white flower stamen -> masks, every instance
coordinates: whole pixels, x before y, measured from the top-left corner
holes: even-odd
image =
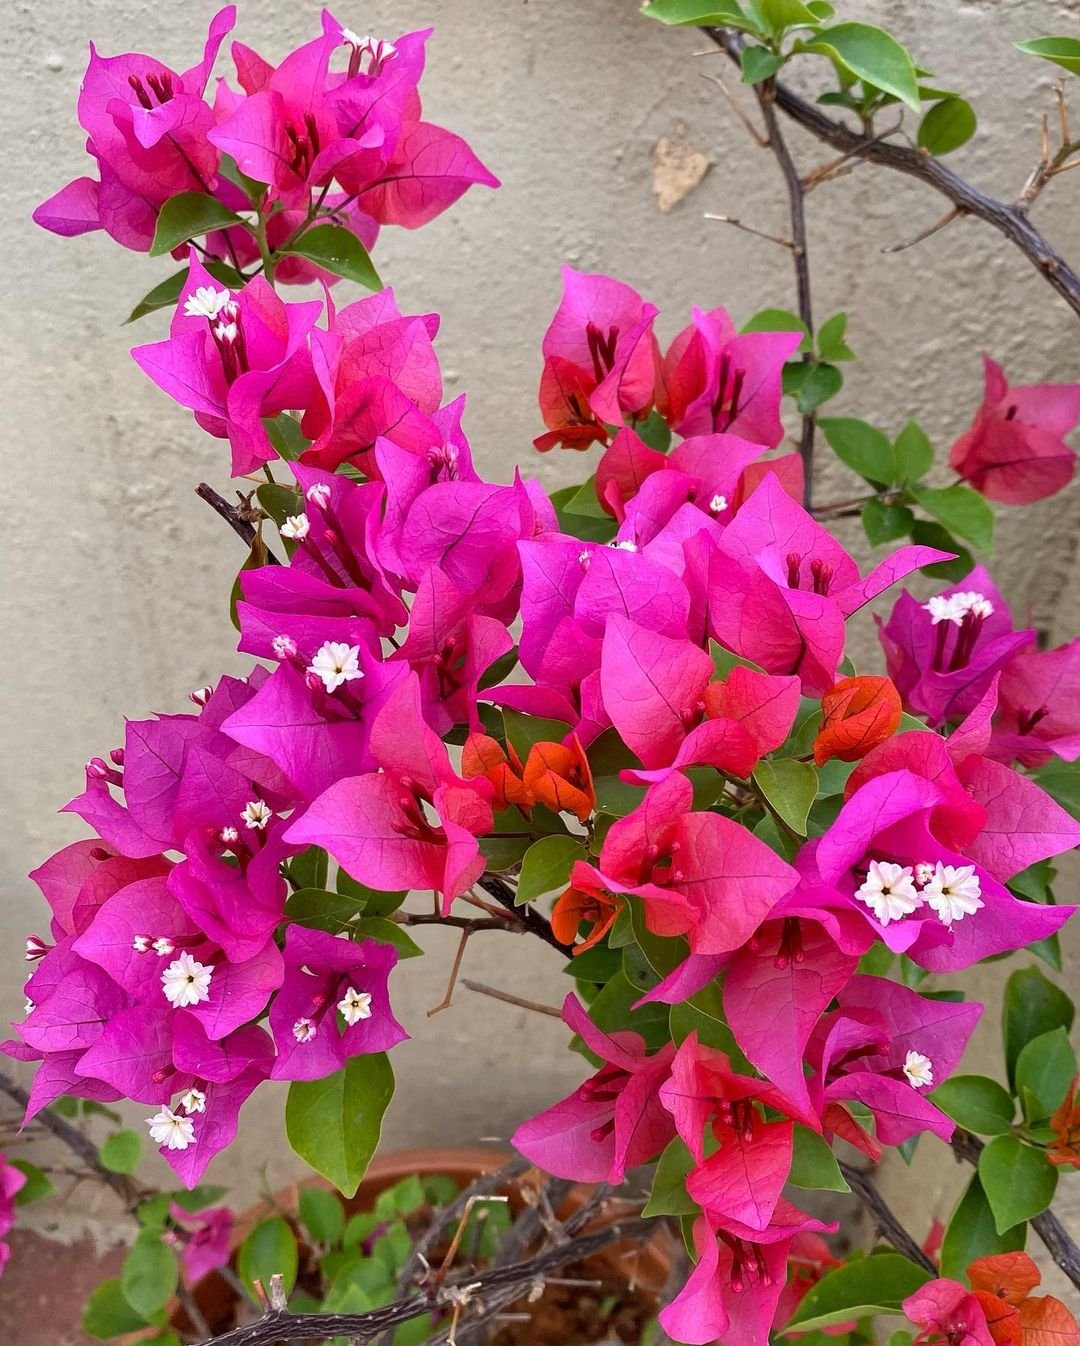
[[[939,596],[932,596],[922,607],[930,614],[932,624],[936,626],[943,621],[949,621],[959,626],[963,616],[963,612],[956,603],[955,596]]]
[[[325,510],[331,499],[331,488],[327,483],[319,482],[309,487],[306,493],[306,500],[320,509]]]
[[[290,540],[301,541],[306,538],[310,530],[310,522],[305,512],[300,514],[287,517],[279,530],[282,537]]]
[[[142,954],[148,952],[151,946],[151,938],[147,935],[135,935],[132,946],[135,952]]]
[[[945,865],[939,862],[936,866],[933,875],[924,887],[922,895],[926,902],[944,924],[950,925],[972,915],[984,905],[981,899],[981,885],[974,866],[957,866]]]
[[[189,1118],[180,1116],[172,1111],[168,1106],[163,1105],[159,1113],[152,1117],[146,1119],[151,1139],[159,1145],[171,1150],[184,1150],[195,1141],[194,1126]]]
[[[350,646],[343,642],[326,641],[317,652],[307,670],[311,674],[321,679],[327,692],[333,692],[344,683],[365,676],[359,665],[359,645]]]
[[[296,1041],[301,1044],[309,1042],[316,1036],[317,1026],[309,1017],[301,1017],[292,1025],[292,1032]]]
[[[239,839],[239,833],[238,829],[232,826],[227,826],[222,828],[219,834],[219,839],[222,845],[227,846],[234,845]]]
[[[903,1071],[908,1081],[915,1089],[932,1087],[933,1082],[933,1072],[932,1063],[928,1057],[914,1050],[909,1050],[906,1054]]]
[[[163,971],[161,979],[165,997],[174,1008],[185,1008],[209,1000],[209,992],[214,968],[198,961],[185,950]]]
[[[867,877],[853,895],[868,906],[883,927],[912,913],[922,904],[922,900],[914,885],[912,868],[888,862],[870,861]]]
[[[197,1088],[191,1087],[179,1098],[178,1105],[189,1115],[206,1111],[206,1094]]]
[[[26,998],[24,1005],[24,1015],[28,1016],[33,1013],[36,1007],[34,1002],[30,998]]]
[[[351,1026],[362,1020],[370,1018],[372,1014],[371,1003],[372,998],[369,993],[361,992],[350,986],[337,1006],[347,1024]]]
[[[151,946],[156,954],[161,957],[170,956],[174,951],[175,945],[166,937],[158,937],[153,942]]]
[[[220,322],[213,329],[213,335],[219,342],[230,345],[234,344],[238,338],[238,328],[236,322]]]
[[[279,634],[273,638],[272,649],[275,657],[282,661],[294,658],[299,651],[295,641],[287,635]]]
[[[241,816],[247,828],[253,830],[264,830],[274,815],[265,801],[258,799],[248,802],[242,811]]]
[[[201,317],[211,320],[216,319],[222,310],[233,299],[229,289],[217,290],[206,285],[198,288],[185,301],[184,312],[187,317]]]

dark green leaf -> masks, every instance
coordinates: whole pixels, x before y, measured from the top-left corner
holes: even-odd
[[[315,1242],[333,1246],[340,1240],[344,1226],[345,1214],[341,1201],[336,1194],[315,1186],[301,1186],[298,1205],[300,1221]]]
[[[610,517],[598,500],[596,490],[595,475],[581,485],[574,494],[561,508],[566,514],[579,515],[600,519],[605,519]]]
[[[975,1075],[955,1075],[939,1086],[931,1096],[932,1102],[962,1127],[979,1135],[991,1136],[1008,1133],[1015,1115],[1015,1104],[1008,1092],[997,1082],[987,1077]]]
[[[1077,1073],[1077,1060],[1064,1027],[1060,1026],[1031,1040],[1021,1049],[1016,1064],[1016,1084],[1018,1095],[1025,1103],[1025,1118],[1032,1123],[1051,1117],[1063,1101],[1073,1079]]]
[[[753,784],[770,806],[789,827],[801,836],[805,836],[807,816],[817,794],[818,782],[817,773],[812,765],[792,759],[764,759],[753,774]]]
[[[976,114],[971,104],[961,97],[954,96],[945,99],[933,105],[923,117],[918,130],[918,145],[936,156],[946,155],[963,145],[974,135],[977,124]]]
[[[894,95],[918,113],[920,109],[919,87],[914,64],[908,52],[894,37],[882,29],[865,23],[847,22],[821,32],[807,45],[807,50],[822,51],[830,55],[852,74],[878,89]]]
[[[850,1188],[839,1168],[837,1161],[830,1147],[820,1134],[804,1126],[796,1124],[794,1128],[792,1162],[788,1180],[794,1186],[807,1189],[849,1192]]]
[[[668,1006],[656,1003],[645,1004],[638,1009],[631,1008],[640,998],[640,993],[620,969],[592,1001],[589,1007],[590,1018],[606,1033],[628,1029],[640,1033],[652,1051],[668,1040]]]
[[[127,319],[125,325],[133,322],[150,313],[161,309],[174,307],[178,300],[189,273],[186,267],[151,289],[135,307]],[[244,282],[242,277],[232,268],[216,262],[204,263],[206,269],[217,280],[231,289],[240,288]]]
[[[185,192],[169,198],[160,209],[150,250],[150,256],[155,257],[169,252],[190,239],[244,222],[239,217],[214,197],[202,192]]]
[[[1012,972],[1006,985],[1003,1009],[1003,1035],[1009,1083],[1013,1084],[1020,1051],[1032,1040],[1059,1027],[1069,1031],[1072,1026],[1075,1010],[1070,998],[1042,974],[1040,970],[1033,966]]]
[[[364,245],[352,231],[340,225],[325,223],[310,228],[285,252],[304,257],[324,269],[358,283],[371,291],[380,291],[383,285]]]
[[[124,1261],[121,1273],[121,1286],[124,1297],[133,1309],[147,1319],[152,1318],[168,1301],[176,1289],[178,1278],[178,1265],[174,1251],[163,1243],[161,1229],[145,1228],[139,1235]]]
[[[993,545],[995,517],[992,508],[983,496],[971,488],[963,485],[955,485],[943,488],[911,487],[911,491],[918,503],[952,533],[972,543],[983,553],[990,553]]]
[[[741,57],[742,80],[745,84],[754,85],[776,74],[783,64],[783,59],[780,55],[761,46],[749,45],[744,50]]]
[[[289,1294],[295,1286],[298,1268],[298,1251],[295,1235],[284,1218],[277,1216],[258,1223],[241,1245],[237,1258],[237,1273],[248,1291],[253,1294],[253,1283],[257,1278],[266,1290],[273,1275],[282,1275],[285,1293]]]
[[[894,450],[898,481],[904,484],[920,480],[932,466],[934,459],[934,450],[931,442],[919,425],[913,420],[909,420],[895,441]]]
[[[843,376],[840,370],[830,363],[818,363],[806,366],[807,372],[800,382],[798,390],[797,409],[804,415],[815,410],[838,393],[843,385]]]
[[[180,1190],[169,1194],[172,1202],[189,1212],[197,1212],[218,1202],[227,1192],[227,1187],[207,1184],[198,1186],[189,1190]]]
[[[263,425],[274,448],[282,459],[292,461],[298,458],[309,446],[310,442],[302,435],[297,419],[288,412],[283,412],[273,418],[264,418]]]
[[[865,422],[854,418],[824,418],[818,422],[830,446],[842,461],[867,480],[880,485],[892,485],[896,476],[896,464],[892,444],[884,433]]]
[[[337,892],[364,903],[364,916],[389,916],[401,906],[407,895],[407,891],[384,892],[373,889],[354,879],[343,869],[339,868],[336,883]]]
[[[337,934],[341,932],[347,924],[364,910],[365,902],[347,895],[307,887],[294,893],[286,901],[285,914],[300,925]]]
[[[851,1262],[828,1273],[805,1295],[793,1316],[785,1326],[782,1335],[835,1325],[853,1318],[857,1319],[881,1313],[898,1313],[903,1300],[932,1278],[928,1272],[899,1254],[885,1253]]]
[[[125,1129],[116,1132],[107,1137],[100,1148],[100,1158],[105,1167],[116,1173],[125,1174],[133,1173],[141,1156],[142,1142],[141,1137],[133,1131]]]
[[[1080,821],[1080,762],[1067,763],[1062,761],[1055,761],[1039,769],[1034,775],[1036,782],[1069,813]]]
[[[912,511],[905,506],[884,504],[880,499],[871,498],[864,504],[861,515],[864,531],[872,545],[877,546],[909,536],[915,517]]]
[[[383,1117],[394,1091],[394,1076],[385,1052],[352,1057],[343,1070],[318,1081],[296,1081],[290,1085],[286,1110],[286,1130],[289,1143],[296,1153],[347,1197],[354,1194],[378,1143]]]
[[[649,1199],[642,1213],[648,1217],[691,1214],[696,1213],[698,1207],[686,1192],[685,1181],[695,1164],[689,1149],[681,1139],[677,1137],[668,1144],[657,1162]]]
[[[934,563],[921,567],[920,572],[928,577],[956,582],[965,577],[974,567],[975,562],[972,553],[939,524],[916,518],[911,529],[911,538],[914,543],[954,553],[955,559],[948,561]]]
[[[275,523],[280,528],[287,518],[304,512],[299,491],[295,488],[274,482],[266,482],[256,488],[256,494],[260,507]]]
[[[521,761],[525,762],[532,746],[538,742],[561,742],[570,732],[570,726],[558,720],[527,715],[508,708],[503,710],[503,717],[507,739],[518,754]]]
[[[666,453],[671,445],[671,429],[658,411],[653,410],[646,420],[634,423],[632,427],[646,445],[660,452]]]
[[[15,1159],[10,1161],[11,1166],[24,1174],[26,1181],[15,1196],[17,1206],[29,1205],[52,1194],[55,1190],[54,1184],[40,1168],[27,1160]]]
[[[991,1140],[980,1154],[978,1166],[979,1178],[994,1217],[996,1231],[1000,1235],[1045,1210],[1052,1200],[1057,1183],[1058,1170],[1048,1162],[1044,1152],[1024,1145],[1014,1135],[1002,1135]]]
[[[138,1329],[146,1324],[146,1318],[132,1307],[125,1298],[119,1278],[104,1280],[94,1289],[83,1311],[82,1320],[83,1329],[90,1335],[102,1339],[112,1338]]]
[[[1058,37],[1046,36],[1013,44],[1021,51],[1049,61],[1074,74],[1080,75],[1080,38],[1068,36]]]
[[[564,887],[568,882],[570,871],[575,861],[585,859],[585,844],[581,839],[567,835],[556,835],[541,838],[530,847],[523,858],[515,900],[516,906],[532,901],[545,894]]]
[[[1026,1241],[1027,1225],[1022,1223],[1000,1235],[996,1231],[992,1213],[977,1173],[972,1178],[949,1222],[942,1245],[940,1259],[941,1276],[966,1280],[966,1271],[971,1262],[981,1257],[1006,1252],[1023,1250]]]

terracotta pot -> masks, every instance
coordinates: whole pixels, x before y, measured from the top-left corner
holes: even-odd
[[[347,1216],[371,1209],[380,1193],[413,1174],[423,1177],[446,1174],[462,1189],[483,1175],[503,1167],[510,1156],[502,1151],[477,1147],[408,1149],[375,1157],[353,1198],[343,1198]],[[670,1242],[666,1230],[658,1229],[657,1235],[640,1245],[619,1244],[595,1254],[589,1261],[613,1278],[629,1282],[658,1294],[665,1285],[672,1262]],[[192,1287],[192,1297],[215,1335],[235,1326],[239,1296],[226,1279],[215,1271]],[[294,1184],[275,1194],[273,1204],[264,1202],[239,1216],[233,1229],[232,1243],[234,1254],[253,1227],[279,1210],[296,1211],[300,1184]],[[580,1185],[572,1189],[560,1214],[567,1215],[587,1201],[591,1188]],[[193,1331],[189,1318],[177,1301],[170,1306],[170,1324],[179,1331]],[[329,1182],[313,1176],[302,1185],[334,1190]],[[521,1199],[511,1202],[520,1210]]]

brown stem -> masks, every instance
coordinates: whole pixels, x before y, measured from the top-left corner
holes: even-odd
[[[520,906],[515,905],[514,892],[503,880],[494,875],[487,874],[478,879],[478,885],[502,906],[515,915],[530,932],[537,935],[568,958],[573,956],[573,946],[562,943],[555,935],[548,921],[543,915],[528,904]]]
[[[937,1267],[900,1222],[877,1188],[870,1173],[838,1160],[841,1172],[850,1187],[871,1214],[878,1233],[896,1250],[932,1274],[937,1274]]]
[[[200,483],[195,489],[195,493],[212,507],[229,525],[250,548],[257,535],[257,530],[251,522],[243,517],[238,509],[227,501],[207,483]],[[273,565],[281,564],[278,559],[267,547],[266,552],[266,563]]]
[[[461,984],[470,991],[490,997],[511,1005],[545,1015],[561,1019],[562,1013],[560,1009],[521,997],[493,987],[463,977]]]
[[[866,136],[831,118],[781,83],[775,83],[775,106],[806,131],[843,153],[857,152],[868,161],[921,180],[946,197],[962,212],[984,220],[1016,246],[1079,317],[1080,315],[1080,277],[1031,222],[1021,207],[984,194],[927,152]],[[708,27],[702,30],[736,62],[741,60],[742,41],[736,34],[724,28]]]

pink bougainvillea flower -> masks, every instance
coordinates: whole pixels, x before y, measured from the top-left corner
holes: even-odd
[[[1001,366],[984,356],[985,393],[972,425],[952,446],[949,464],[973,487],[992,500],[1011,505],[1027,504],[1057,493],[1073,478],[1076,454],[1065,442],[1065,437],[1080,421],[1080,384],[1048,384],[1010,388]]]
[[[816,1026],[805,1055],[815,1073],[809,1087],[815,1106],[828,1131],[834,1129],[874,1157],[880,1157],[881,1145],[898,1145],[927,1129],[947,1141],[956,1125],[925,1096],[951,1076],[983,1011],[981,1004],[930,1000],[889,979],[857,975],[837,995],[839,1008],[826,1014]],[[874,1137],[868,1136],[843,1105],[852,1101],[869,1108],[874,1117]]]
[[[958,1282],[947,1278],[940,1278],[928,1282],[902,1302],[903,1312],[912,1323],[923,1329],[919,1337],[920,1342],[946,1341],[961,1346],[997,1346],[988,1325],[985,1313],[976,1295]]]
[[[771,449],[780,443],[784,433],[780,413],[782,367],[802,343],[802,335],[796,332],[759,332],[738,334],[725,308],[708,311],[694,308],[691,324],[676,336],[663,358],[657,402],[666,420],[680,435],[689,436],[725,432]]]
[[[996,673],[1020,651],[1035,641],[1034,630],[1015,630],[1010,612],[986,570],[979,566],[960,582],[921,604],[905,590],[897,600],[887,622],[878,621],[879,636],[886,658],[888,673],[909,711],[927,718],[932,727],[969,712],[981,698]]]
[[[220,45],[235,23],[235,6],[228,5],[212,18],[201,62],[181,75],[154,58],[136,53],[102,58],[91,43],[89,63],[81,85],[78,106],[79,122],[88,135],[86,150],[96,161],[100,181],[80,176],[34,211],[35,222],[55,233],[70,237],[103,227],[121,246],[148,252],[155,232],[158,212],[167,199],[181,192],[212,192],[217,188],[218,151],[207,138],[214,124],[213,110],[202,98]]]
[[[433,889],[443,894],[444,909],[482,875],[485,866],[476,839],[492,828],[491,787],[484,777],[465,781],[452,770],[445,745],[423,722],[421,687],[416,675],[410,673],[391,693],[371,725],[370,754],[383,768],[382,772],[347,777],[329,786],[286,831],[289,843],[322,845],[346,870],[370,886],[387,892],[411,888]]]
[[[709,636],[773,674],[799,674],[805,693],[821,695],[832,686],[843,649],[845,619],[897,581],[919,567],[948,558],[949,554],[921,546],[902,547],[862,579],[854,561],[839,543],[785,492],[777,479],[769,473],[727,526],[718,544],[709,544],[697,552],[697,563],[706,599],[705,625]]]
[[[1051,651],[1023,650],[1004,665],[998,686],[998,711],[988,755],[1002,762],[1018,761],[1025,767],[1038,767],[1056,757],[1071,762],[1080,757],[1080,642],[1080,637]]]
[[[15,1198],[25,1185],[27,1180],[27,1175],[11,1163],[4,1154],[0,1152],[0,1275],[10,1256],[10,1247],[4,1239],[13,1226],[15,1217]]]
[[[287,409],[307,407],[316,389],[306,340],[322,308],[320,301],[285,304],[262,277],[257,277],[235,294],[214,281],[192,251],[189,270],[171,325],[168,340],[134,348],[131,354],[145,373],[177,402],[193,411],[199,424],[211,434],[231,442],[233,475],[249,473],[276,456],[261,420]]]
[[[271,1074],[276,1079],[317,1079],[336,1072],[354,1055],[388,1050],[408,1036],[392,1014],[387,980],[398,959],[394,947],[368,939],[356,942],[293,924],[287,931],[284,951],[285,979],[271,1006],[269,1020],[278,1052]]]
[[[836,1224],[825,1225],[781,1199],[767,1228],[757,1231],[734,1225],[724,1229],[707,1209],[694,1223],[693,1234],[697,1264],[681,1291],[659,1314],[660,1324],[673,1340],[700,1346],[722,1339],[726,1346],[767,1346],[778,1303],[785,1286],[788,1258],[795,1239],[805,1233],[834,1232]]]
[[[770,1224],[791,1166],[793,1139],[792,1116],[797,1115],[780,1090],[768,1082],[734,1072],[728,1055],[700,1044],[695,1031],[681,1043],[671,1063],[671,1078],[660,1088],[660,1100],[672,1115],[678,1132],[696,1163],[687,1180],[687,1193],[723,1228],[731,1221],[759,1231]],[[784,1120],[766,1120],[757,1105],[766,1106],[781,1114]],[[718,1144],[706,1158],[706,1130]]]
[[[227,1265],[232,1251],[232,1233],[235,1221],[234,1213],[227,1207],[211,1207],[190,1213],[174,1202],[170,1207],[170,1218],[179,1227],[176,1235],[180,1244],[180,1257],[186,1283],[190,1286],[197,1284],[206,1275]]]
[[[656,1094],[668,1074],[676,1048],[670,1043],[651,1056],[646,1055],[644,1040],[634,1031],[607,1033],[595,1025],[573,993],[563,1001],[563,1020],[604,1063],[599,1071],[566,1099],[519,1126],[511,1143],[526,1157],[553,1175],[585,1182],[621,1182],[629,1169],[655,1159],[675,1134],[675,1125]]]
[[[428,122],[410,121],[404,124],[396,149],[378,178],[359,192],[359,204],[379,223],[415,229],[431,221],[461,198],[473,186],[500,187],[500,180],[490,172],[461,137],[450,131]]]
[[[540,389],[540,410],[548,431],[534,442],[542,452],[557,446],[585,450],[594,442],[607,442],[609,424],[620,425],[624,419],[643,419],[651,408],[655,383],[657,352],[651,325],[659,311],[626,284],[604,275],[583,273],[563,267],[563,297],[543,340],[544,367]]]

